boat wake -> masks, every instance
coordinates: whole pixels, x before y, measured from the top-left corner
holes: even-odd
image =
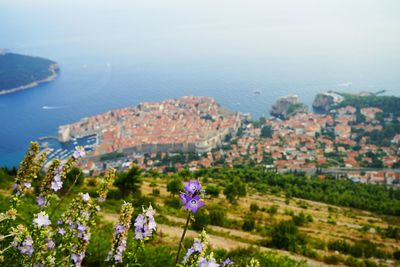
[[[63,106],[42,106],[42,109],[46,110],[61,109],[67,108],[69,107],[65,105]]]

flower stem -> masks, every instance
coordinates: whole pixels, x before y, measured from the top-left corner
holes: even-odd
[[[180,253],[182,246],[182,245],[186,232],[188,228],[191,215],[191,214],[189,211],[185,227],[179,244],[178,250],[175,261],[175,267],[177,264],[179,259]]]

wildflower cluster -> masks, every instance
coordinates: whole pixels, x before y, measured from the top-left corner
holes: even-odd
[[[212,252],[207,255],[208,239],[206,232],[203,230],[199,237],[194,240],[193,244],[187,251],[182,261],[183,266],[209,267],[229,266],[233,266],[234,263],[228,258],[219,264],[214,257]]]
[[[126,248],[129,228],[130,228],[131,220],[132,216],[133,208],[131,203],[124,203],[122,206],[120,215],[118,223],[115,225],[113,238],[112,247],[108,254],[106,261],[110,261],[116,264],[122,262],[123,255],[122,255]]]
[[[48,197],[55,192],[59,191],[63,187],[63,182],[66,178],[66,174],[70,171],[77,161],[74,157],[70,157],[67,162],[63,164],[60,160],[56,159],[52,161],[44,177],[41,182],[40,189],[40,193],[36,201],[40,208],[43,208],[48,202]]]
[[[80,266],[82,261],[85,256],[85,252],[91,236],[90,227],[94,225],[94,220],[95,216],[100,209],[90,197],[88,193],[85,194],[81,193],[71,202],[69,209],[63,214],[62,219],[57,222],[58,226],[58,234],[70,245],[66,249],[71,252],[71,260],[74,262],[75,266]]]
[[[22,196],[32,187],[32,181],[36,179],[39,172],[44,162],[46,157],[46,153],[39,154],[39,145],[35,142],[31,142],[30,147],[27,152],[22,162],[18,171],[15,179],[15,183],[13,188],[17,197]]]
[[[107,196],[108,192],[108,190],[110,187],[114,182],[116,174],[116,170],[112,168],[111,168],[106,175],[101,184],[98,190],[98,196],[97,200],[99,203],[104,202]]]
[[[208,245],[207,236],[205,231],[201,231],[203,232],[199,235],[199,238],[195,239],[195,240],[192,246],[187,250],[186,254],[183,259],[182,262],[185,266],[191,266],[199,261],[200,257],[206,256],[205,255],[205,253]]]
[[[14,237],[14,241],[13,239],[12,246],[17,249],[18,249],[23,256],[31,257],[34,251],[33,242],[32,238],[30,234],[26,228],[22,225],[18,225],[16,228],[12,228],[11,232]]]
[[[146,211],[143,207],[143,212],[136,217],[134,225],[135,227],[135,239],[138,240],[143,241],[151,237],[154,230],[155,232],[156,228],[156,223],[154,218],[155,212],[151,205],[151,203],[149,207]]]
[[[182,200],[182,205],[184,205],[184,208],[192,212],[192,213],[196,213],[198,209],[199,208],[205,205],[204,204],[200,199],[200,196],[204,195],[204,190],[202,190],[200,185],[198,181],[196,180],[192,180],[185,184],[184,188],[184,192],[180,194],[180,196]]]

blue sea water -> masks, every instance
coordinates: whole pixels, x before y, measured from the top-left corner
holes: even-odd
[[[179,12],[180,8],[162,10],[154,5],[126,8],[116,7],[110,8],[103,3],[88,9],[65,3],[59,6],[50,2],[45,5],[36,5],[28,1],[26,5],[6,4],[0,9],[0,46],[14,52],[45,57],[57,61],[61,70],[57,80],[25,91],[0,96],[0,166],[16,166],[22,158],[30,140],[36,140],[41,136],[52,136],[57,134],[58,126],[76,121],[83,117],[122,107],[133,106],[143,101],[157,101],[189,95],[205,95],[214,97],[220,104],[234,110],[251,113],[253,117],[268,116],[269,108],[278,97],[296,93],[304,103],[310,105],[316,93],[330,89],[349,92],[388,90],[386,94],[399,95],[400,78],[396,70],[400,69],[398,46],[388,47],[387,55],[371,54],[375,47],[360,51],[353,47],[343,51],[343,47],[325,47],[323,43],[310,41],[301,35],[285,36],[284,29],[265,30],[262,26],[279,23],[275,21],[257,21],[257,27],[252,29],[252,23],[240,20],[246,27],[219,21],[220,13],[198,15],[197,10],[187,7],[186,13]]]

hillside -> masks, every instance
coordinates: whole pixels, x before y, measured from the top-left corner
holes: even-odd
[[[183,262],[193,241],[204,229],[209,234],[203,245],[207,247],[208,258],[220,262],[229,258],[235,262],[235,266],[398,266],[400,255],[399,247],[400,229],[399,212],[400,190],[376,185],[358,185],[348,181],[322,180],[297,174],[282,175],[252,166],[242,166],[214,168],[203,168],[193,171],[187,169],[174,173],[164,174],[153,171],[146,171],[132,165],[117,173],[112,168],[103,176],[84,176],[76,164],[84,154],[80,149],[63,165],[56,159],[45,173],[39,171],[45,155],[39,156],[38,146],[33,144],[26,156],[19,171],[0,169],[0,212],[0,234],[5,237],[0,242],[5,264],[15,261],[14,266],[24,266],[24,262],[47,262],[46,254],[62,266],[70,257],[84,266],[110,266],[105,260],[110,253],[110,246],[124,242],[119,260],[126,265],[139,263],[143,266],[177,266],[173,261],[176,255],[179,262]],[[203,204],[194,211],[182,202],[182,193],[189,194],[190,184],[197,183],[198,192],[205,191],[191,199],[191,203],[198,197]],[[140,221],[146,211],[146,217],[152,217],[157,229],[144,239],[140,239]],[[179,255],[178,244],[183,232],[187,237],[182,239],[184,252]],[[81,258],[74,257],[77,245],[81,245]],[[22,232],[10,231],[10,226],[21,228]],[[129,214],[119,209],[128,205],[130,209]],[[257,260],[261,265],[250,265],[251,260]],[[8,244],[22,244],[18,249]],[[185,263],[179,266],[196,266]],[[148,215],[150,208],[156,212]],[[61,244],[72,244],[65,248]],[[197,261],[197,253],[192,260]]]
[[[0,94],[9,93],[33,87],[41,83],[50,81],[55,79],[58,68],[56,62],[43,58],[23,55],[12,53],[6,53],[4,54],[0,54]]]

